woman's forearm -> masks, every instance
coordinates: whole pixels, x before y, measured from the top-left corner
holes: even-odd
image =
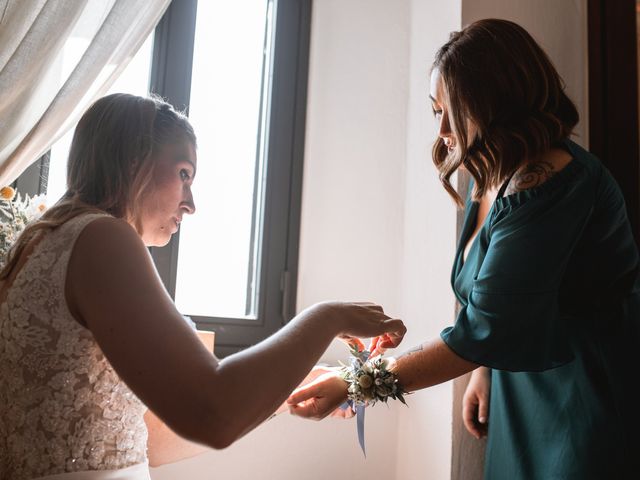
[[[261,423],[281,406],[291,391],[304,379],[338,332],[337,328],[330,328],[326,318],[320,319],[309,313],[291,322],[277,333],[261,343],[221,361],[216,370],[216,380],[212,384],[212,398],[217,405],[214,410],[223,414],[211,422],[226,435],[224,443],[231,443]],[[227,400],[234,399],[233,403]]]
[[[468,361],[455,354],[440,338],[436,338],[411,349],[395,358],[395,364],[392,369],[397,376],[400,384],[406,391],[413,391],[429,387],[455,378],[477,368],[477,364]]]
[[[216,380],[212,386],[212,397],[216,403],[216,417],[214,422],[224,433],[224,440],[230,443],[265,420],[282,404],[289,394],[305,377],[336,335],[369,337],[385,334],[386,340],[395,347],[402,339],[406,330],[402,321],[390,318],[384,314],[381,307],[375,305],[334,302],[327,302],[306,309],[279,332],[256,346],[226,359],[219,364],[215,372]],[[233,405],[221,409],[228,398],[234,399]]]

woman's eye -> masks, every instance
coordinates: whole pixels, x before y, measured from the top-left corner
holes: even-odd
[[[442,115],[442,111],[441,109],[437,109],[432,107],[432,109],[434,116],[438,117],[438,116]]]
[[[181,180],[186,181],[188,181],[190,178],[189,172],[187,170],[183,169],[181,171],[180,169],[180,174]]]

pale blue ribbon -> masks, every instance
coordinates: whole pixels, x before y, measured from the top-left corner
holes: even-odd
[[[339,406],[343,410],[350,409],[354,409],[356,414],[357,428],[358,440],[364,455],[366,459],[366,456],[365,442],[364,431],[365,409],[365,405],[361,404],[355,405],[355,409],[352,400],[348,400]]]
[[[365,409],[365,405],[356,405],[356,413],[357,427],[359,443],[366,459],[364,431]]]
[[[356,414],[357,428],[358,440],[362,450],[366,459],[365,439],[364,434],[365,410],[365,404],[356,404],[354,408],[354,402],[351,400],[347,400],[339,407],[343,410],[350,408],[354,410]],[[370,353],[365,350],[364,352],[361,352],[365,362],[367,361]],[[356,362],[355,358],[353,361]]]

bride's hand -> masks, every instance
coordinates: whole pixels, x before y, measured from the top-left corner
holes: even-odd
[[[340,338],[348,345],[357,347],[358,351],[364,351],[365,349],[370,352],[370,357],[372,358],[378,355],[384,354],[388,348],[394,348],[398,342],[387,334],[383,334],[372,338],[367,348],[365,346],[362,340],[356,337],[344,338]]]
[[[394,341],[394,339],[389,337],[388,334],[382,334],[384,335],[377,336],[371,339],[370,346],[369,344],[368,350],[370,353],[370,357],[374,357],[378,355],[384,354],[388,348],[393,348],[397,346]]]
[[[315,365],[294,391],[295,392],[315,381],[320,376],[333,373],[337,374],[339,371],[339,367],[334,367],[322,365]],[[351,408],[345,409],[337,408],[327,416],[339,418],[350,418],[355,415]],[[290,405],[286,399],[281,406],[274,412],[274,416],[290,410]]]
[[[330,374],[332,373],[337,375],[340,370],[340,367],[336,367],[320,365],[316,365],[304,379],[294,392],[303,387],[311,383],[324,374]],[[351,418],[356,415],[350,407],[345,409],[338,407],[328,414],[329,417],[346,419]],[[284,401],[288,408],[288,401]],[[361,347],[365,347],[363,343]]]
[[[349,344],[356,344],[362,351],[365,347],[360,338],[365,337],[371,337],[384,336],[383,348],[392,348],[398,346],[406,333],[406,328],[402,320],[392,318],[385,314],[381,306],[371,303],[329,302],[323,302],[312,307],[323,317],[327,317],[336,322],[338,329],[337,337]]]
[[[321,375],[312,382],[296,389],[287,400],[290,413],[301,417],[319,420],[329,415],[337,417],[349,418],[354,415],[351,409],[342,410],[338,407],[347,400],[347,384],[338,374],[334,369]]]

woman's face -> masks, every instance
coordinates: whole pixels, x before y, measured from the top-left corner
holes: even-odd
[[[177,232],[184,214],[193,214],[195,210],[191,187],[196,172],[197,160],[194,145],[186,141],[180,143],[165,145],[157,152],[152,160],[155,166],[151,185],[148,192],[143,196],[140,212],[140,223],[142,227],[142,239],[146,246],[164,246],[169,242],[171,235]]]
[[[458,139],[451,126],[451,114],[449,102],[447,100],[443,81],[438,68],[432,70],[430,81],[430,98],[432,102],[433,111],[438,122],[438,136],[443,139],[444,144],[447,146],[449,154],[453,153],[458,145]],[[466,123],[467,137],[467,144],[470,145],[476,137],[477,129],[474,123],[469,118]]]

